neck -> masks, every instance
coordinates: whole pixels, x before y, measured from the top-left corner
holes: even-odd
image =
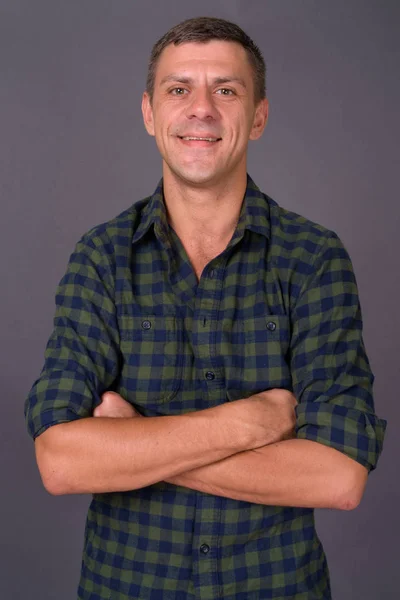
[[[163,189],[168,221],[179,237],[202,241],[206,244],[211,241],[220,241],[231,237],[238,221],[247,183],[246,171],[240,175],[207,187],[195,186],[180,179],[164,169],[163,180]]]

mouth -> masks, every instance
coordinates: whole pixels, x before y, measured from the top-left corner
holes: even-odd
[[[197,147],[209,147],[213,145],[222,140],[222,138],[212,137],[208,137],[186,136],[176,136],[186,145]]]

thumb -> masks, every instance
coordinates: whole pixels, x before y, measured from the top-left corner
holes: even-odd
[[[101,396],[100,401],[96,406],[93,412],[93,416],[97,416],[98,410],[102,405],[106,406],[113,402],[113,400],[118,399],[119,399],[123,400],[121,396],[115,392],[111,391],[105,391]]]
[[[102,394],[101,399],[103,401],[111,400],[116,399],[120,399],[125,401],[125,400],[121,395],[116,392],[112,391],[107,391]]]

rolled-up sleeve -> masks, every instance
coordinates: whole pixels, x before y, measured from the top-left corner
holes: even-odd
[[[362,318],[357,286],[350,258],[338,236],[332,231],[315,257],[314,264],[302,287],[292,314],[291,368],[294,394],[298,400],[296,430],[297,437],[318,442],[334,448],[360,463],[370,471],[375,468],[382,449],[387,422],[375,415],[372,391],[374,378],[365,349],[362,334]]]
[[[112,386],[119,369],[119,337],[116,319],[111,268],[105,262],[101,252],[92,240],[83,238],[76,246],[70,258],[67,269],[57,288],[54,327],[45,351],[45,362],[39,378],[35,381],[25,402],[25,415],[28,432],[34,439],[49,427],[58,423],[72,421],[79,418],[91,416],[94,408],[100,401],[101,394]]]

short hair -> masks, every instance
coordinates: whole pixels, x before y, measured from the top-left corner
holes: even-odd
[[[152,104],[156,71],[161,52],[171,44],[177,45],[188,42],[205,43],[212,40],[235,42],[241,45],[245,50],[254,75],[254,100],[256,104],[266,96],[266,65],[262,54],[259,48],[252,40],[238,25],[223,19],[211,17],[196,17],[184,21],[173,27],[158,40],[154,45],[151,52],[148,68],[146,90]]]

